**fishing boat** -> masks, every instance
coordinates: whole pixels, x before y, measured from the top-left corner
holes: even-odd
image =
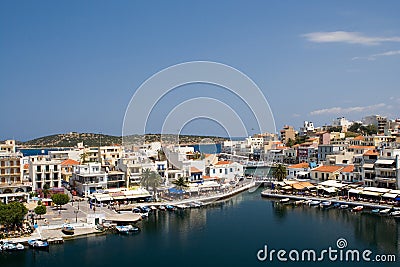
[[[167,208],[163,205],[159,205],[158,208],[160,210],[165,211],[166,209]]]
[[[312,201],[308,204],[311,206],[316,206],[320,204],[322,202],[315,200],[313,201]]]
[[[384,215],[388,214],[391,210],[389,207],[388,209],[384,209],[379,212],[380,214]]]
[[[353,212],[358,212],[363,210],[363,206],[359,205],[361,206],[357,206],[352,209]]]
[[[347,204],[343,204],[338,207],[341,209],[347,209],[349,206]]]
[[[371,213],[376,214],[378,214],[380,211],[379,207],[378,209],[375,209],[371,210]]]
[[[4,242],[2,246],[3,251],[10,251],[15,250],[17,249],[15,244],[11,242]]]
[[[28,240],[28,243],[29,247],[33,248],[34,249],[47,249],[49,246],[48,242],[43,240]]]
[[[338,208],[342,205],[339,203],[334,203],[333,207],[336,208]]]
[[[65,234],[68,235],[73,235],[75,230],[75,228],[70,224],[63,224],[62,227],[61,231]]]
[[[188,208],[188,206],[184,204],[179,204],[175,206],[180,209],[184,209]]]
[[[116,226],[116,231],[117,229],[118,233],[125,234],[129,234],[131,232],[138,232],[139,230],[139,228],[137,227],[135,227],[131,225],[123,225],[119,226]]]
[[[299,201],[295,201],[294,203],[296,206],[304,204],[304,200],[297,200]]]
[[[16,250],[24,250],[25,249],[24,245],[23,245],[19,243],[17,243],[16,246]]]
[[[291,200],[288,198],[284,198],[279,201],[281,203],[287,203]]]
[[[320,206],[324,208],[331,206],[332,202],[330,201],[324,201],[322,202],[321,202]]]
[[[150,205],[150,209],[153,211],[158,209],[153,205],[151,207]]]

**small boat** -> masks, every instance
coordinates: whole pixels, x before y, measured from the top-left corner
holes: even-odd
[[[68,224],[63,224],[62,227],[62,229],[61,229],[64,234],[69,235],[73,235],[74,233],[75,228],[72,225]]]
[[[5,251],[12,251],[17,249],[15,244],[11,242],[4,242],[2,246],[2,249]]]
[[[381,214],[388,214],[391,210],[389,207],[388,209],[384,209],[379,212]]]
[[[28,240],[28,244],[31,248],[36,249],[47,249],[49,246],[48,242],[43,240]]]
[[[295,201],[294,203],[296,206],[304,204],[304,200],[297,200],[299,201]]]
[[[136,207],[137,208],[133,208],[132,211],[134,213],[140,213],[143,211],[141,209]]]
[[[140,213],[142,220],[144,218],[148,218],[149,214],[149,212],[142,212],[144,213]]]
[[[158,208],[160,210],[165,211],[166,209],[167,208],[163,205],[159,205]]]
[[[376,214],[378,214],[380,211],[379,207],[378,209],[375,209],[371,210],[371,213]]]
[[[142,212],[148,213],[146,212],[149,212],[151,209],[150,208],[146,206],[143,206],[139,208],[143,211]]]
[[[347,204],[343,204],[338,207],[341,209],[347,209],[349,206]]]
[[[334,203],[333,207],[336,208],[338,208],[342,205],[339,203]]]
[[[184,209],[188,208],[188,206],[184,204],[179,204],[175,206],[180,209]]]
[[[320,201],[315,200],[313,201],[312,201],[308,204],[311,206],[316,206],[320,204]]]
[[[169,211],[173,211],[177,209],[172,205],[166,205],[166,209]]]
[[[363,206],[359,205],[361,206],[357,206],[352,209],[353,212],[358,212],[363,210]]]
[[[205,204],[203,202],[199,201],[195,201],[193,202],[196,206],[197,207],[201,207]]]
[[[331,206],[332,202],[330,201],[325,201],[321,202],[320,206],[323,207],[327,207]]]
[[[116,228],[118,232],[123,234],[127,234],[131,232],[138,232],[139,230],[139,228],[137,227],[135,227],[131,225],[123,225],[121,226],[116,226]]]
[[[150,205],[150,209],[154,211],[154,210],[158,210],[157,209],[153,204],[151,207]]]
[[[16,250],[24,250],[25,249],[24,245],[23,245],[19,243],[16,245]]]
[[[400,211],[394,211],[390,213],[390,216],[396,217],[400,217]]]
[[[290,201],[290,199],[288,198],[284,198],[279,201],[281,203],[286,203]]]

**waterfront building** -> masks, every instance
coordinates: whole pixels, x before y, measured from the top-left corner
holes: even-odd
[[[5,193],[26,192],[30,191],[31,187],[31,183],[29,183],[29,180],[25,179],[23,175],[22,155],[21,153],[15,153],[15,149],[14,145],[6,141],[7,144],[2,147],[0,154],[0,194]]]
[[[311,170],[311,178],[317,180],[317,181],[334,180],[338,180],[339,174],[340,176],[340,172],[344,167],[345,166],[329,165],[322,165]]]
[[[366,186],[374,186],[375,184],[375,173],[374,164],[377,160],[379,156],[378,152],[371,150],[367,150],[363,155],[361,165],[361,173],[360,180],[362,180]]]
[[[46,183],[50,188],[55,187],[61,187],[61,162],[59,161],[50,159],[48,156],[30,156],[29,159],[29,176],[32,183],[32,190],[34,191],[38,189],[42,189]]]
[[[221,179],[234,180],[240,177],[243,177],[244,173],[244,169],[242,165],[236,162],[226,161],[218,161],[217,163],[209,167],[210,172],[209,176],[214,177]]]
[[[338,145],[334,145],[328,144],[330,145],[319,145],[318,148],[318,162],[320,163],[326,161],[327,154],[328,155],[340,154],[346,147],[344,146]]]
[[[301,163],[288,166],[287,169],[287,175],[286,179],[310,179],[310,164],[305,162]]]
[[[107,173],[102,170],[100,163],[91,162],[83,165],[79,165],[75,166],[72,174],[71,181],[72,186],[76,188],[77,192],[81,195],[86,196],[98,190],[105,189],[107,188]]]
[[[359,181],[354,178],[354,165],[349,165],[340,170],[339,180],[343,182],[354,183],[352,182],[357,182]]]
[[[126,155],[122,158],[118,160],[117,167],[116,169],[123,172],[126,180],[126,184],[128,188],[132,186],[140,184],[141,177],[143,170],[148,169],[155,171],[155,164],[145,157],[141,156],[138,154],[132,154],[130,155]]]

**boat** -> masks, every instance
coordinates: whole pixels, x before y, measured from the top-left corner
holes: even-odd
[[[143,211],[141,212],[148,213],[151,209],[150,208],[146,206],[143,206],[139,208]]]
[[[180,209],[184,209],[188,208],[188,206],[184,204],[179,204],[175,206]]]
[[[316,206],[320,204],[322,202],[315,200],[313,201],[312,201],[308,204],[311,206]]]
[[[331,206],[332,202],[330,201],[325,201],[321,202],[320,206],[323,207],[327,207]]]
[[[390,213],[390,216],[396,217],[400,217],[400,211],[394,211]]]
[[[165,211],[166,209],[167,208],[163,205],[159,205],[158,208],[160,210]]]
[[[288,198],[284,198],[279,201],[281,203],[286,203],[290,201],[290,199]]]
[[[62,227],[62,229],[61,229],[64,234],[69,235],[73,235],[75,230],[75,229],[72,225],[68,224],[63,224]]]
[[[148,218],[149,214],[149,212],[142,212],[144,213],[140,213],[140,214],[143,220],[143,218]]]
[[[347,209],[349,206],[347,204],[343,204],[338,207],[341,209]]]
[[[336,208],[338,208],[342,205],[339,203],[334,203],[333,207]]]
[[[23,245],[19,243],[16,245],[16,250],[24,250],[25,249],[24,245]]]
[[[143,211],[141,209],[136,207],[137,208],[133,208],[132,211],[134,213],[140,213]]]
[[[387,214],[392,210],[389,208],[385,209],[384,209],[379,212],[379,213],[385,215],[383,214]]]
[[[172,205],[166,205],[166,209],[170,211],[173,211],[177,209]]]
[[[361,206],[357,206],[352,209],[353,212],[358,212],[363,210],[363,206],[359,205]]]
[[[116,230],[120,233],[125,234],[127,234],[131,232],[138,232],[140,229],[137,227],[135,227],[131,225],[123,225],[119,226],[116,226]]]
[[[17,249],[15,244],[11,242],[7,242],[7,241],[3,243],[2,248],[3,251],[10,251],[15,250]]]
[[[153,204],[151,207],[150,205],[150,209],[154,211],[154,210],[158,210],[157,209]]]
[[[29,247],[33,248],[34,249],[47,249],[49,246],[48,242],[43,240],[28,240],[28,243]]]
[[[380,209],[378,208],[376,209],[371,210],[371,213],[376,214],[378,214],[380,211]]]

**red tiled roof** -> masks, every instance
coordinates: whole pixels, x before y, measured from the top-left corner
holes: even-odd
[[[355,137],[354,140],[364,140],[364,137],[360,135],[360,136]]]
[[[219,161],[214,165],[228,165],[232,163],[231,161]]]
[[[191,167],[190,171],[192,172],[190,173],[201,173],[203,172],[195,167]]]
[[[376,147],[372,146],[367,146],[353,145],[354,146],[349,146],[349,149],[373,149]]]
[[[342,166],[330,165],[325,165],[323,166],[318,167],[312,170],[314,171],[325,172],[329,172],[331,173],[336,172],[342,169],[343,168]]]
[[[302,169],[307,168],[309,167],[309,164],[307,163],[298,163],[300,164],[296,164],[288,166],[288,168],[297,169],[304,168]]]
[[[79,165],[79,162],[71,159],[68,159],[64,161],[60,164],[64,166]]]
[[[345,167],[340,171],[343,172],[353,172],[354,170],[354,165],[349,165]]]
[[[369,150],[367,151],[362,155],[371,156],[369,155],[374,155],[378,156],[379,154],[380,153],[373,150]]]

